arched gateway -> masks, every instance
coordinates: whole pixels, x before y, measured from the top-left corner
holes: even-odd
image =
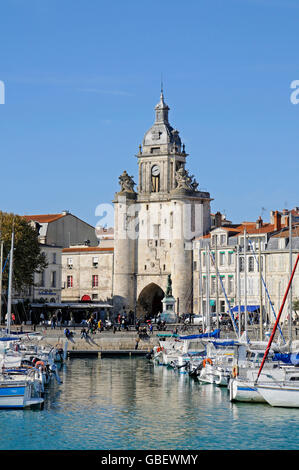
[[[165,296],[164,292],[156,283],[151,283],[145,287],[141,292],[138,298],[137,303],[136,314],[138,319],[144,319],[148,317],[152,318],[160,312],[162,312],[162,300]]]

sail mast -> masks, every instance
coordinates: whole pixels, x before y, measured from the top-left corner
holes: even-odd
[[[265,361],[269,352],[271,344],[273,340],[277,327],[279,320],[281,315],[288,295],[296,269],[299,259],[299,255],[298,253],[297,257],[291,276],[284,296],[283,301],[278,314],[275,324],[273,328],[272,333],[265,351],[263,359],[257,375],[256,382],[257,382],[263,367]]]
[[[10,334],[11,324],[11,314],[12,294],[12,282],[13,264],[13,260],[14,240],[14,227],[12,231],[11,241],[10,260],[9,269],[8,290],[8,296],[7,317],[7,330],[8,334]]]
[[[290,276],[292,272],[292,211],[289,211],[289,266]],[[289,316],[288,318],[289,340],[291,346],[292,340],[292,286],[290,286],[289,301]]]
[[[2,287],[3,277],[2,273],[3,267],[3,242],[1,239],[0,250],[0,323],[2,323]]]

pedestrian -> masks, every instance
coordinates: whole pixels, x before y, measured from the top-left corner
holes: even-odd
[[[149,325],[149,327],[150,333],[153,334],[153,326],[151,322]]]
[[[83,338],[87,339],[88,336],[87,333],[86,329],[83,327],[81,331],[81,338]]]
[[[11,318],[12,324],[16,323],[15,322],[15,315],[13,312]]]
[[[51,325],[51,329],[55,329],[56,325],[56,315],[54,314],[52,318]]]
[[[57,325],[60,326],[61,326],[62,315],[62,311],[60,310],[58,310],[57,317]]]
[[[73,334],[68,328],[65,328],[64,333],[66,337],[67,338],[69,339],[70,338],[74,335]]]
[[[139,349],[138,348],[140,339],[139,336],[136,338],[135,350]]]

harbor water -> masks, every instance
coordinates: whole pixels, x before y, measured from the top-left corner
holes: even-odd
[[[299,409],[274,408],[265,404],[230,403],[227,389],[197,382],[188,376],[162,366],[155,366],[143,357],[116,358],[69,358],[59,371],[63,384],[59,385],[56,381],[50,384],[45,394],[45,403],[42,410],[0,410],[0,450],[156,450],[161,449],[178,450],[298,450]]]

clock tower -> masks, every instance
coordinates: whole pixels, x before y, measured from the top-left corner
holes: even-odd
[[[199,190],[197,181],[185,168],[187,155],[178,132],[169,123],[168,116],[169,108],[165,102],[163,92],[161,92],[160,100],[155,107],[155,122],[145,134],[137,156],[139,173],[137,191],[134,190],[135,182],[125,172],[120,176],[121,191],[116,194],[114,202],[115,212],[114,285],[114,297],[119,309],[124,307],[135,312],[137,317],[152,316],[162,310],[162,303],[170,274],[172,282],[172,291],[176,303],[175,308],[177,314],[191,313],[193,308],[193,272],[192,239],[210,231],[210,194]]]
[[[168,114],[169,108],[165,102],[163,92],[161,92],[160,100],[155,109],[155,120],[154,124],[145,134],[142,147],[140,146],[138,155],[137,155],[139,167],[139,187],[138,185],[139,200],[145,199],[156,200],[160,199],[164,200],[168,198],[169,192],[176,187],[175,174],[180,167],[185,165],[186,157],[184,146],[182,146],[178,131],[172,128],[168,120]]]

